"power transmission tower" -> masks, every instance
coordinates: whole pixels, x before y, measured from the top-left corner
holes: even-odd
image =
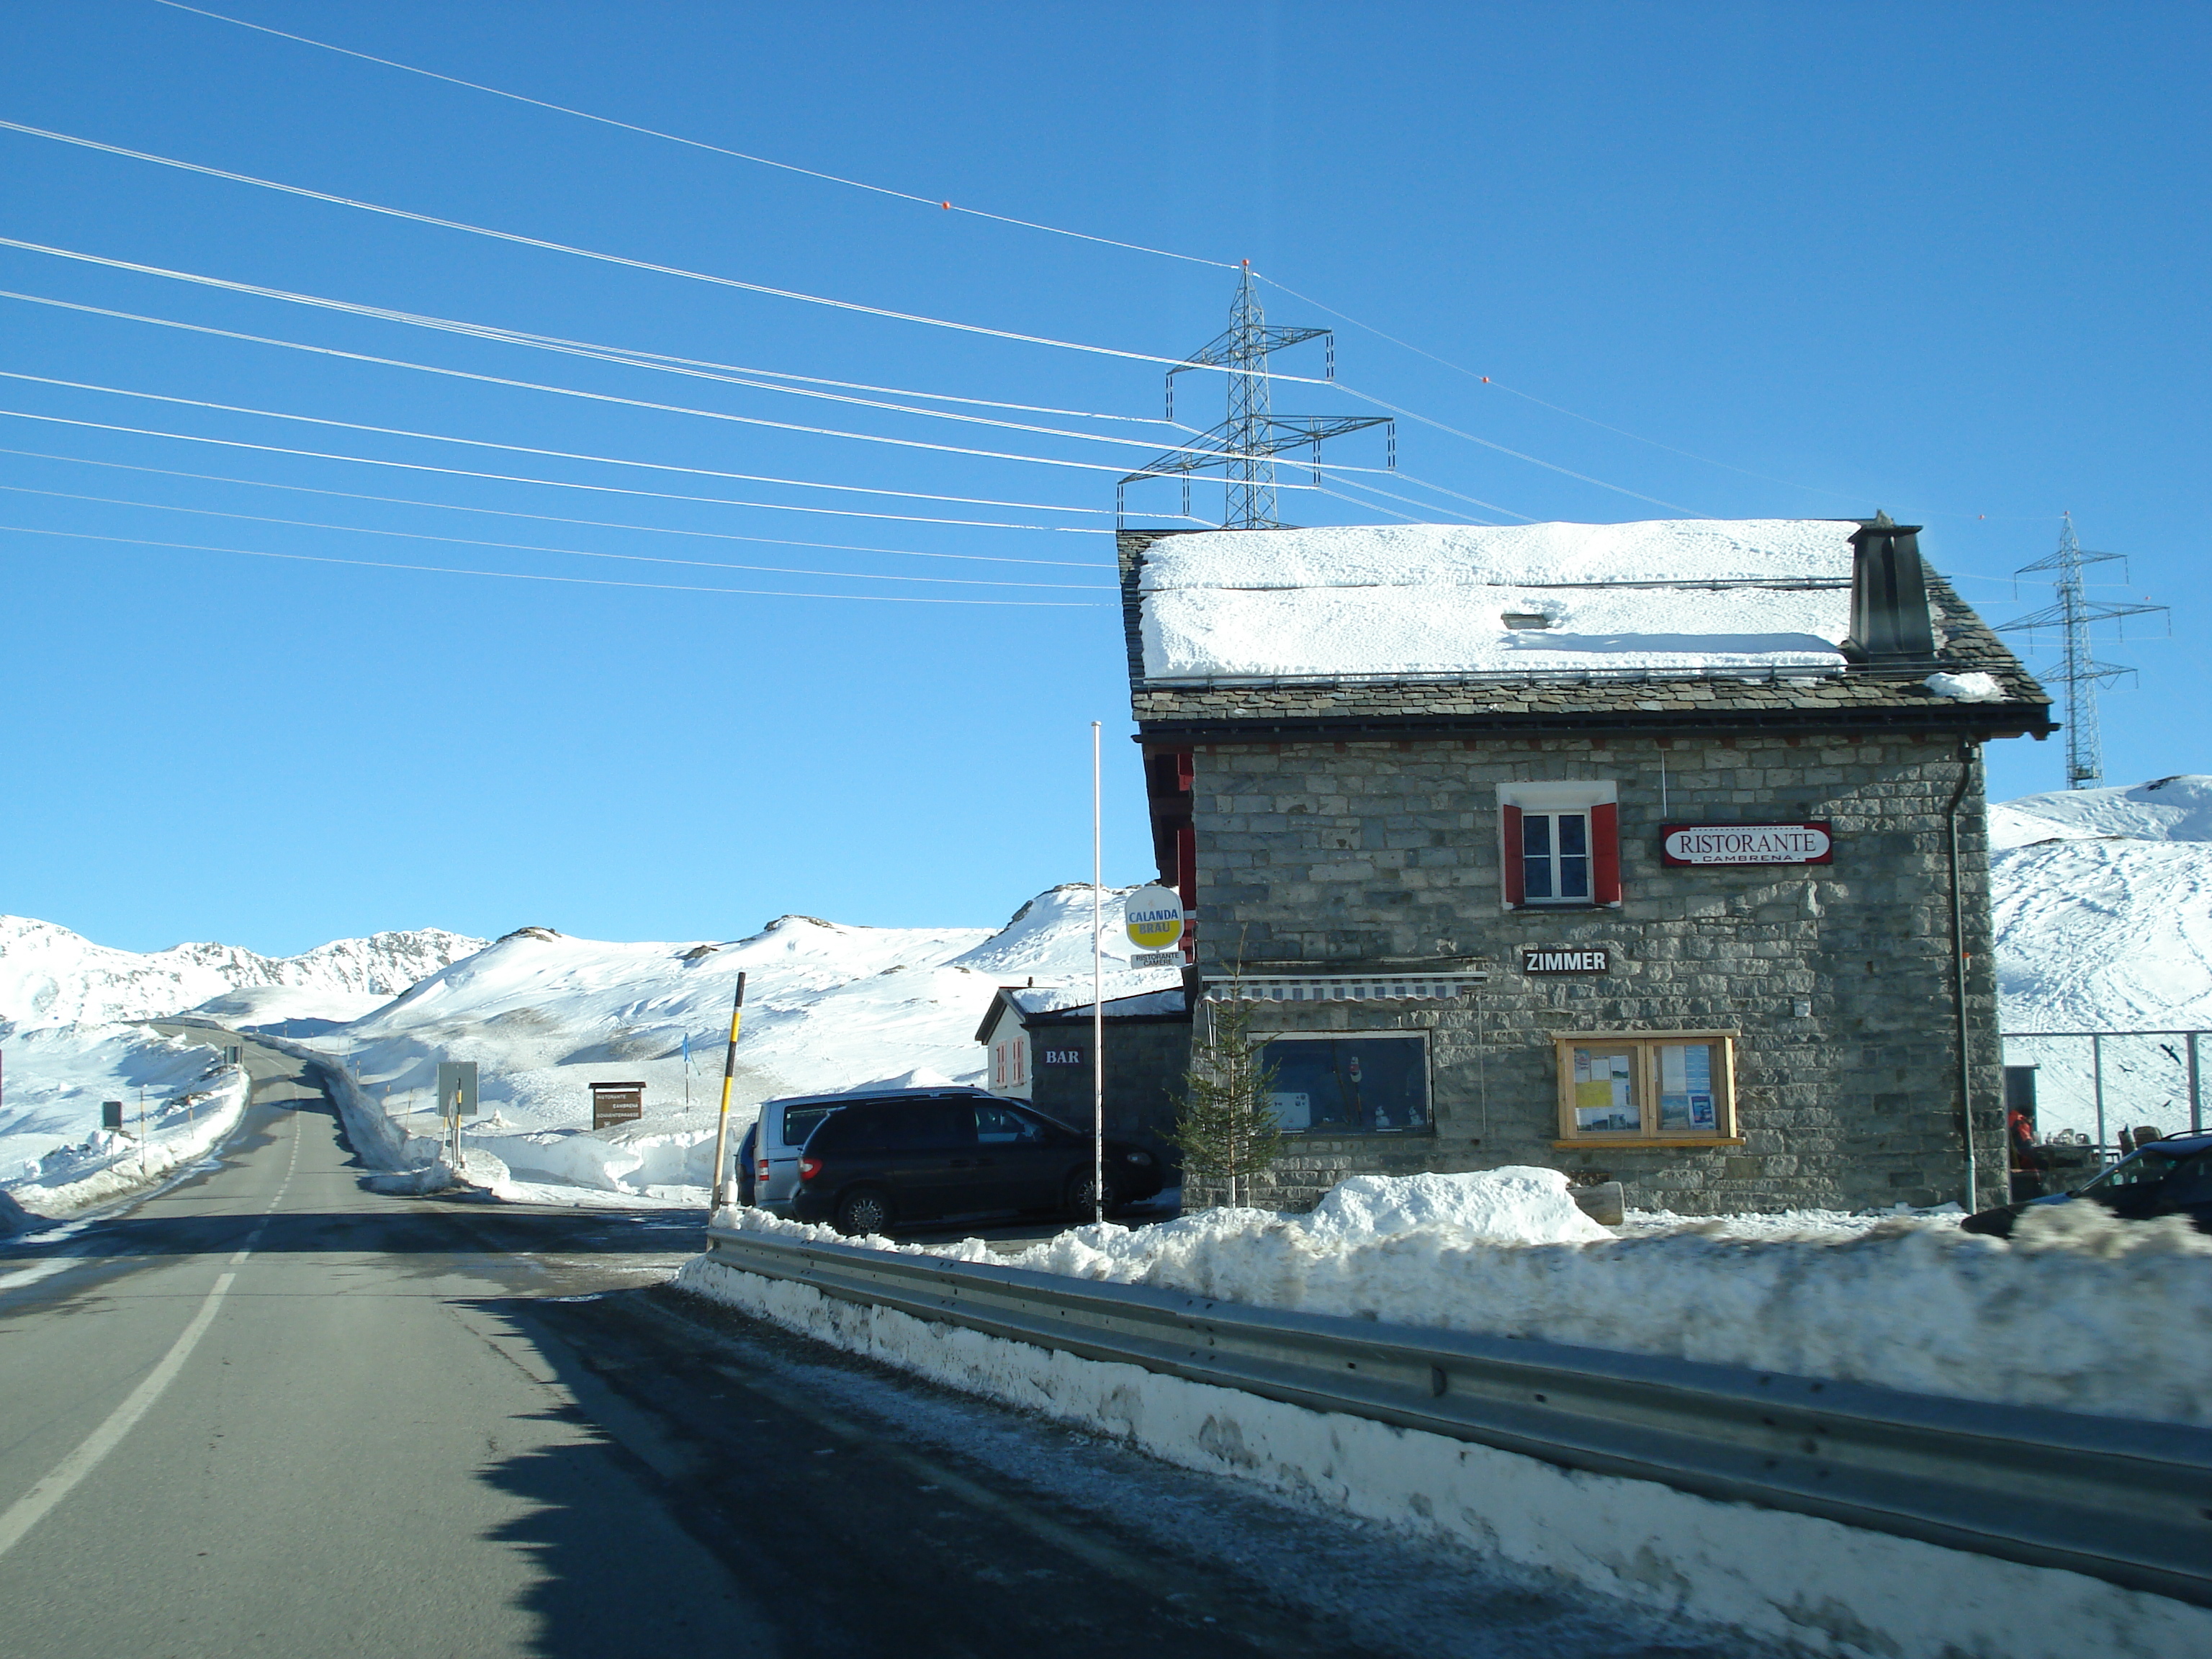
[[[1222,368],[1227,383],[1227,420],[1118,482],[1116,513],[1126,513],[1126,486],[1146,478],[1181,476],[1183,487],[1183,517],[1190,517],[1189,479],[1196,472],[1220,470],[1227,484],[1224,528],[1279,528],[1274,457],[1288,450],[1310,447],[1315,484],[1321,483],[1320,452],[1323,440],[1375,426],[1387,428],[1387,466],[1395,468],[1396,425],[1390,416],[1279,416],[1273,412],[1267,358],[1273,352],[1318,338],[1325,343],[1325,379],[1334,379],[1334,341],[1332,329],[1269,326],[1247,260],[1242,270],[1227,331],[1166,373],[1166,416],[1173,422],[1175,376],[1190,368]]]
[[[1999,625],[1998,631],[2032,633],[2039,629],[2057,628],[2062,635],[2062,659],[2057,672],[2047,677],[2065,686],[2068,787],[2092,787],[2102,779],[2101,745],[2097,705],[2097,688],[2136,672],[2132,668],[2096,661],[2091,654],[2090,627],[2097,622],[2134,615],[2168,613],[2168,607],[2148,604],[2125,604],[2092,600],[2087,597],[2081,572],[2087,564],[2124,561],[2125,555],[2081,550],[2069,512],[2063,515],[2057,551],[2019,570],[2018,575],[2053,570],[2056,602],[2043,609]]]

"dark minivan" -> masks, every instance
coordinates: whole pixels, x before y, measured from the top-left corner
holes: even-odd
[[[858,1100],[833,1112],[811,1133],[802,1152],[791,1214],[799,1221],[829,1222],[847,1235],[881,1232],[891,1225],[951,1217],[1028,1212],[1054,1212],[1087,1219],[1092,1212],[1092,1139],[1022,1103],[972,1091],[942,1095]],[[1104,1146],[1108,1209],[1154,1195],[1164,1185],[1164,1171],[1152,1152],[1111,1139]]]
[[[2212,1134],[2201,1132],[2151,1141],[2075,1190],[1984,1210],[1967,1218],[1961,1224],[1965,1231],[2008,1238],[2021,1214],[2030,1209],[2081,1200],[2096,1201],[2124,1220],[2149,1220],[2169,1215],[2182,1216],[2199,1230],[2212,1233]]]

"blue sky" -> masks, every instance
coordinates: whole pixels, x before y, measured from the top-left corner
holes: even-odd
[[[1460,372],[1267,288],[1271,320],[1338,325],[1340,387],[1277,386],[1278,410],[1360,412],[1362,392],[1549,464],[1542,467],[1422,423],[1401,425],[1402,481],[1334,474],[1480,514],[1435,485],[1536,519],[1864,514],[1878,507],[1929,526],[1923,546],[1995,620],[2017,612],[2007,573],[2048,552],[2069,508],[2087,544],[2133,555],[2124,597],[2172,605],[2174,634],[2108,648],[2142,676],[2103,702],[2108,781],[2211,769],[2197,652],[2206,604],[2209,14],[2199,6],[406,5],[235,0],[235,16],[801,167],[1193,257],[1181,259],[1027,229],[594,125],[138,0],[10,9],[0,116],[87,139],[738,281],[1143,355],[1179,356],[1221,329],[1236,263],[1470,372]],[[138,950],[212,937],[280,952],[379,927],[438,925],[488,935],[532,922],[605,938],[732,937],[787,910],[877,924],[994,923],[1042,886],[1089,876],[1089,721],[1106,721],[1109,879],[1150,874],[1109,566],[1112,482],[1164,429],[1132,421],[968,410],[1097,436],[1074,440],[763,392],[0,248],[0,289],[628,399],[1084,464],[995,460],[646,410],[0,299],[0,368],[193,402],[0,380],[0,550],[7,592],[0,905]],[[500,242],[0,131],[0,223],[17,240],[378,307],[759,369],[1126,418],[1159,413],[1158,366],[864,315]],[[2058,787],[2057,742],[1993,746],[1994,793]],[[360,425],[659,465],[661,471],[357,430]],[[1382,521],[1371,506],[1286,493],[1301,521]],[[794,505],[1049,527],[1011,530],[794,512]],[[370,568],[407,564],[659,585],[617,586]],[[1179,413],[1218,419],[1218,388],[1188,386]],[[325,427],[205,408],[210,402],[355,424]],[[1331,459],[1379,465],[1380,443],[1351,438]]]

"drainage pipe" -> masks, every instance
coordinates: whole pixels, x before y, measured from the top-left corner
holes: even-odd
[[[1974,759],[1971,744],[1962,738],[1959,748],[1959,779],[1946,811],[1951,902],[1954,981],[1957,1034],[1959,1081],[1965,1151],[1965,1209],[1971,1214],[1978,1208],[1978,1164],[1972,1136],[1971,1067],[1964,915],[1960,845],[1960,816],[1965,794],[1972,775]]]

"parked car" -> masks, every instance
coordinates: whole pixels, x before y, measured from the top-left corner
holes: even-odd
[[[739,1201],[788,1218],[797,1186],[799,1154],[809,1136],[830,1114],[857,1100],[896,1098],[903,1094],[933,1097],[937,1090],[828,1094],[781,1097],[763,1103],[756,1121],[741,1142],[738,1159]]]
[[[2081,1200],[2097,1202],[2125,1219],[2148,1219],[2166,1215],[2184,1215],[2198,1229],[2212,1233],[2212,1132],[2172,1137],[2151,1142],[2076,1188],[1977,1212],[1961,1224],[1966,1231],[2002,1237],[2009,1237],[2021,1214],[2031,1208]]]
[[[846,1105],[823,1120],[805,1144],[790,1213],[798,1220],[830,1223],[847,1234],[881,1232],[892,1225],[945,1218],[1040,1212],[1085,1218],[1092,1213],[1093,1149],[1092,1138],[1018,1103],[972,1090],[870,1098]],[[1133,1144],[1109,1139],[1103,1144],[1109,1210],[1153,1195],[1162,1188],[1165,1172],[1153,1154]]]

